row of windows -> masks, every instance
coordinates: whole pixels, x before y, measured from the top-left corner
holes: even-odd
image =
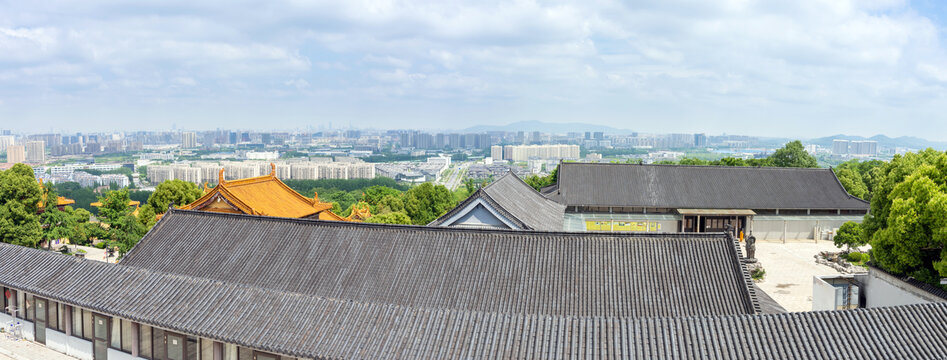
[[[167,337],[183,339],[184,343],[183,349],[186,360],[213,360],[214,341],[169,332],[143,324],[134,325],[132,321],[116,318],[110,318],[106,333],[98,334],[100,338],[107,339],[110,348],[131,354],[134,340],[133,335],[137,328],[139,357],[150,360],[164,359],[168,356],[166,344]],[[3,312],[31,322],[36,321],[36,300],[43,300],[21,291],[0,287],[3,291],[2,296]],[[93,312],[77,307],[71,307],[71,326],[72,336],[92,341],[95,334]],[[221,344],[223,360],[293,360],[293,358],[260,352],[230,344]],[[46,300],[46,328],[66,333],[66,305],[50,300]]]

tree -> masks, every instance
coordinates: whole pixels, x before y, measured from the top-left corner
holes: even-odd
[[[80,208],[74,210],[72,213],[74,228],[72,232],[73,237],[69,238],[71,242],[76,244],[83,245],[90,243],[92,239],[107,237],[107,231],[98,223],[90,222],[91,217],[91,213],[84,209]]]
[[[75,229],[75,219],[72,214],[74,210],[70,206],[64,210],[60,210],[58,206],[55,206],[54,200],[59,198],[54,187],[50,186],[44,188],[45,192],[44,196],[48,203],[40,217],[41,222],[43,229],[43,240],[49,241],[59,239],[69,239],[73,238],[73,232]]]
[[[100,218],[109,226],[108,230],[109,246],[118,247],[120,256],[124,255],[144,235],[147,230],[138,220],[135,216],[131,215],[132,211],[128,204],[130,200],[126,190],[117,190],[107,192],[105,197],[99,199],[103,205],[100,209]]]
[[[193,183],[177,179],[165,181],[158,185],[148,199],[148,204],[159,214],[166,212],[170,204],[181,206],[192,203],[203,195],[203,191]]]
[[[947,154],[928,149],[917,154],[909,153],[902,156],[897,155],[873,175],[873,190],[870,213],[866,216],[862,226],[872,246],[873,258],[880,267],[897,274],[909,274],[919,280],[931,282],[936,286],[938,277],[947,277],[947,216],[947,161]]]
[[[850,194],[866,200],[871,201],[875,181],[880,175],[881,169],[886,163],[879,160],[874,160],[861,162],[857,158],[838,165],[833,170],[843,186]]]
[[[861,176],[851,169],[841,169],[835,171],[839,181],[849,194],[862,199],[867,199],[869,191],[867,186]]]
[[[399,212],[390,212],[376,215],[372,216],[364,221],[368,223],[393,224],[412,224],[412,219],[408,215],[403,212],[397,211]]]
[[[424,183],[408,190],[405,194],[404,199],[405,213],[411,218],[413,223],[419,225],[424,225],[429,223],[456,206],[456,202],[448,189],[442,185],[433,185],[430,183]]]
[[[806,152],[804,147],[800,141],[796,140],[788,143],[782,148],[777,150],[770,158],[773,166],[780,167],[814,168],[818,166],[817,160],[812,156]]]
[[[138,219],[139,223],[147,229],[153,227],[156,222],[156,214],[153,207],[149,204],[145,204],[139,208]]]
[[[544,187],[557,183],[559,166],[557,165],[549,175],[545,176],[532,175],[523,180],[526,183],[538,191]]]
[[[853,247],[857,247],[865,245],[868,241],[863,236],[863,232],[859,224],[850,221],[845,223],[840,227],[838,232],[833,238],[835,246],[839,248],[845,245],[849,251]]]
[[[38,205],[42,198],[42,191],[34,176],[32,168],[24,164],[16,164],[10,169],[0,172],[0,241],[30,247],[37,247],[43,234],[39,216],[37,215]]]
[[[379,215],[391,212],[404,212],[404,202],[399,194],[398,196],[388,195],[384,196],[378,203],[376,206],[376,209],[374,213]]]

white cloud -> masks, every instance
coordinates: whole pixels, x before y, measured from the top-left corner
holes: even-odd
[[[693,118],[684,108],[701,109],[702,117],[728,119],[720,124],[743,130],[759,121],[759,113],[791,120],[838,112],[880,120],[925,114],[926,122],[942,108],[947,74],[947,55],[941,40],[942,27],[899,0],[803,0],[784,2],[756,0],[701,1],[695,0],[628,2],[604,0],[539,2],[531,0],[499,1],[450,0],[431,2],[384,0],[272,2],[257,6],[235,6],[222,2],[146,2],[132,6],[117,0],[82,2],[15,2],[0,18],[0,95],[24,97],[55,93],[83,99],[173,99],[179,95],[260,98],[281,88],[308,89],[299,96],[320,96],[310,100],[336,104],[350,103],[362,95],[409,107],[446,107],[477,103],[477,110],[463,113],[495,120],[514,114],[530,118],[568,119],[569,114],[587,112],[582,118],[624,127],[651,125],[620,123],[629,117],[665,120]],[[430,124],[441,124],[440,118],[411,117]],[[336,115],[358,116],[358,110],[339,109]],[[833,126],[822,119],[806,120],[817,126]],[[282,108],[278,102],[260,105]]]

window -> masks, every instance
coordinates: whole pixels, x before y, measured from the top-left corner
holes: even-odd
[[[131,321],[122,319],[121,322],[121,349],[126,352],[131,353],[132,349],[132,339],[133,341],[132,332],[133,329]]]
[[[114,318],[110,318],[111,327],[110,336],[110,347],[117,350],[121,350],[121,319],[112,317]]]
[[[238,353],[237,346],[233,344],[224,344],[223,347],[223,360],[238,360]]]
[[[58,303],[53,301],[49,300],[47,304],[48,308],[47,319],[47,327],[54,330],[60,330],[58,319],[59,319],[58,310]]]
[[[31,321],[33,321],[35,317],[34,308],[34,298],[32,294],[27,294],[26,297],[25,307],[26,311],[26,320]]]
[[[57,303],[56,310],[57,308],[57,322],[60,331],[65,332],[66,327],[65,320],[65,307],[66,306],[61,303]]]
[[[186,342],[186,359],[199,359],[198,339],[193,337],[188,336]]]
[[[93,340],[94,331],[93,328],[93,316],[92,312],[88,310],[82,309],[82,338],[90,341]]]
[[[139,356],[146,359],[152,359],[152,328],[146,325],[140,324],[139,327],[139,338],[140,342],[139,351]]]
[[[271,354],[257,351],[254,351],[254,355],[253,359],[256,360],[280,360],[280,357],[276,355]]]
[[[83,338],[83,331],[82,312],[81,308],[77,307],[72,307],[72,335],[79,338]]]
[[[213,359],[213,347],[214,341],[207,339],[201,339],[200,342],[201,354],[200,359],[211,360]]]
[[[25,299],[25,293],[21,291],[17,291],[17,303],[16,301],[17,317],[25,320],[26,316],[25,305],[26,304]]]

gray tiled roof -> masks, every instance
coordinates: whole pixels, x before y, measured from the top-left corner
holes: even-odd
[[[281,354],[310,358],[371,358],[375,359],[492,358],[770,359],[941,359],[947,356],[947,304],[908,305],[900,307],[767,315],[728,315],[685,317],[632,317],[544,315],[525,313],[506,313],[406,307],[319,297],[152,271],[134,267],[78,259],[54,253],[0,243],[0,284],[102,313],[176,331]]]
[[[735,242],[722,234],[612,234],[485,230],[414,226],[402,226],[279,218],[176,210],[169,213],[122,259],[122,264],[183,275],[196,276],[278,290],[362,302],[424,308],[574,316],[670,316],[755,313],[759,309]]]
[[[557,185],[543,190],[543,194],[560,203],[572,206],[612,206],[713,209],[831,209],[868,210],[868,203],[847,193],[837,179],[831,169],[814,169],[790,168],[656,165],[580,163],[565,162],[560,165]]]
[[[483,188],[479,189],[453,209],[428,225],[436,226],[441,224],[472,204],[478,199],[482,199],[490,204],[504,216],[515,222],[524,229],[531,230],[560,231],[563,227],[563,214],[566,207],[546,198],[513,173],[510,172]]]

